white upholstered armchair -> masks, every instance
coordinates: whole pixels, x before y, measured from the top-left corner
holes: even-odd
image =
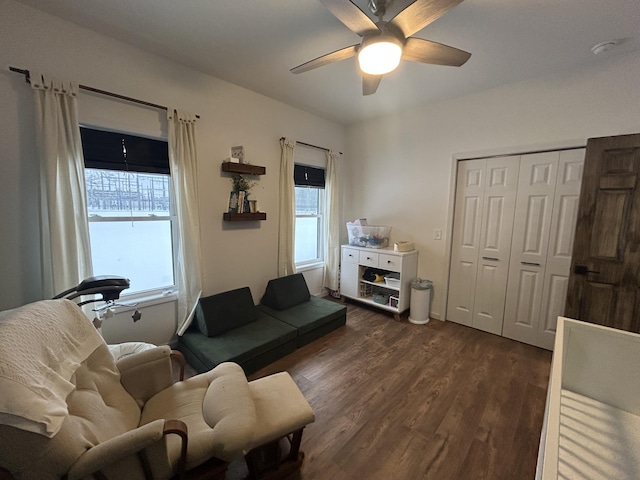
[[[76,304],[68,300],[45,300],[0,314],[0,476],[30,479],[79,478],[117,479],[222,478],[229,462],[246,455],[250,473],[256,478],[261,472],[258,457],[261,449],[286,437],[290,437],[292,447],[282,462],[275,462],[284,474],[299,466],[303,457],[299,450],[302,428],[315,420],[313,411],[289,375],[284,372],[249,382],[238,365],[226,362],[207,372],[173,384],[171,349],[167,346],[150,349],[115,360],[104,341]]]

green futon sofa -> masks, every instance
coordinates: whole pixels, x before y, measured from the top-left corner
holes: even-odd
[[[245,287],[199,299],[194,320],[189,328],[179,339],[177,349],[181,351],[190,365],[199,373],[205,372],[224,362],[234,362],[239,364],[248,375],[296,350],[297,329],[259,310],[255,305],[249,288]]]
[[[260,305],[255,305],[249,288],[245,287],[199,299],[194,320],[188,330],[179,338],[177,347],[183,354],[188,363],[199,373],[205,372],[224,362],[237,362],[248,375],[346,323],[346,307],[335,302],[310,295],[302,273],[269,281]]]
[[[346,324],[346,307],[333,301],[310,295],[305,279],[301,273],[278,278],[269,281],[264,295],[258,307],[261,311],[297,329],[297,348],[301,347],[339,327]]]

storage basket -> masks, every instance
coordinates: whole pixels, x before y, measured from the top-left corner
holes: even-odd
[[[399,252],[405,252],[412,251],[415,249],[414,244],[413,242],[403,241],[399,241],[394,244],[394,251]]]
[[[384,305],[388,305],[389,303],[389,299],[390,295],[389,294],[381,293],[373,293],[373,301],[376,303]]]
[[[399,274],[391,273],[393,274],[386,275],[384,278],[386,286],[394,288],[399,288],[400,286],[400,278]]]
[[[350,246],[355,246],[371,248],[384,248],[388,246],[391,227],[387,226],[372,226],[347,224],[347,228]]]
[[[368,297],[372,295],[372,289],[373,291],[372,285],[365,283],[360,283],[360,292],[359,290],[360,297]]]

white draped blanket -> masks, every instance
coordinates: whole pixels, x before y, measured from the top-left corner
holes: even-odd
[[[68,414],[66,397],[75,387],[70,381],[77,369],[104,341],[92,324],[76,304],[68,300],[46,300],[37,302],[12,310],[0,312],[0,423],[51,437],[56,434]]]

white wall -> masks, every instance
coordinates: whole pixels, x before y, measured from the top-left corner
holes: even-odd
[[[0,225],[0,310],[15,307],[41,298],[38,215],[37,163],[35,159],[32,92],[22,76],[8,71],[9,66],[43,71],[58,77],[72,79],[79,83],[199,114],[198,137],[200,212],[205,295],[249,285],[256,302],[260,299],[268,280],[277,276],[277,244],[280,137],[284,136],[345,152],[345,132],[342,126],[175,63],[10,0],[0,0],[0,106]],[[267,174],[261,177],[252,195],[258,200],[260,209],[267,212],[267,221],[241,224],[222,222],[222,213],[226,210],[231,183],[230,178],[220,173],[220,165],[233,145],[244,145],[247,158],[251,163],[266,166]],[[90,106],[97,103],[84,93],[79,98],[81,117],[94,119],[94,123],[109,121],[113,112],[101,112]],[[150,129],[162,133],[163,112],[150,110],[123,120],[125,128],[145,119],[156,123]],[[154,328],[150,320],[145,328]]]
[[[77,26],[11,0],[0,0],[0,107],[0,310],[40,299],[37,207],[38,201],[31,92],[21,76],[7,71],[8,66],[36,69],[100,88],[198,113],[200,197],[205,295],[248,284],[257,302],[268,279],[276,276],[279,137],[284,136],[346,152],[343,174],[344,219],[367,217],[370,223],[392,225],[392,240],[412,240],[420,251],[419,276],[435,281],[431,314],[436,318],[443,316],[448,272],[448,247],[452,207],[451,185],[453,158],[483,152],[516,152],[536,147],[552,147],[581,144],[589,137],[640,132],[640,57],[637,53],[604,59],[598,67],[578,69],[416,109],[351,126],[346,130],[341,126]],[[232,145],[244,145],[250,162],[268,167],[254,194],[269,219],[254,225],[223,224],[221,218],[227,202],[231,182],[220,174],[220,163]],[[444,240],[433,240],[436,227],[444,230]],[[161,125],[161,113],[145,112]]]
[[[468,158],[474,153],[491,152],[496,153],[519,152],[540,147],[552,147],[583,144],[591,137],[640,132],[640,53],[605,59],[596,67],[578,69],[547,77],[511,85],[449,101],[425,106],[398,114],[354,125],[348,131],[350,189],[345,200],[344,218],[368,218],[370,224],[391,225],[391,241],[404,240],[414,241],[419,251],[419,277],[434,280],[434,297],[430,314],[435,318],[444,318],[449,261],[448,255],[452,217],[452,175],[455,163],[452,158]],[[434,240],[434,229],[444,229],[444,240]]]

